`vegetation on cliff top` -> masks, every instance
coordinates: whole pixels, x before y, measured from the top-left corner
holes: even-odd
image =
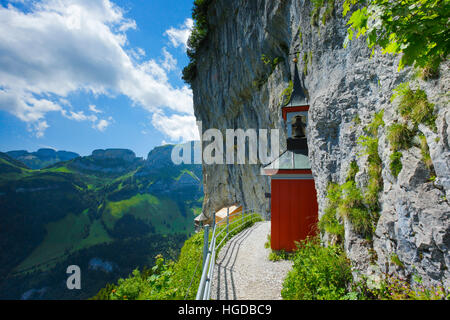
[[[348,22],[348,36],[345,43],[353,39],[356,32],[356,37],[367,35],[368,46],[374,50],[374,45],[379,45],[385,53],[396,54],[403,53],[400,63],[399,70],[407,65],[436,70],[441,62],[448,57],[450,45],[450,2],[433,0],[409,0],[397,1],[375,0],[345,0],[343,15],[347,15],[353,5],[358,5],[358,9],[352,12]]]
[[[209,25],[207,15],[208,8],[212,0],[195,0],[193,6],[192,13],[192,17],[194,21],[194,25],[190,36],[188,40],[187,47],[187,54],[190,60],[189,64],[183,70],[183,74],[182,78],[185,82],[190,83],[194,80],[197,74],[197,53],[200,48],[204,43],[207,38],[209,30]]]

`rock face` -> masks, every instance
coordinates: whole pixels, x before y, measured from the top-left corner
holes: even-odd
[[[441,64],[439,79],[426,81],[412,80],[414,70],[408,69],[398,72],[398,58],[376,52],[372,58],[364,39],[354,40],[344,49],[343,44],[347,32],[346,21],[342,16],[342,5],[337,1],[331,16],[324,24],[319,20],[316,27],[311,24],[311,1],[296,0],[270,1],[216,0],[209,6],[208,19],[211,26],[207,41],[198,53],[197,76],[192,83],[195,115],[202,124],[202,132],[210,128],[225,129],[260,129],[280,128],[280,151],[284,151],[286,135],[281,115],[282,94],[293,77],[294,67],[292,60],[298,51],[298,68],[304,75],[304,83],[309,95],[310,107],[307,133],[310,159],[317,190],[320,217],[327,205],[326,189],[329,182],[345,183],[350,162],[356,160],[360,169],[356,179],[362,187],[367,179],[367,157],[359,156],[362,147],[356,141],[376,113],[384,109],[385,127],[379,130],[379,152],[382,162],[383,188],[379,195],[380,216],[372,245],[352,230],[352,226],[346,221],[345,248],[354,265],[364,273],[386,272],[408,277],[419,275],[426,284],[450,284],[450,209],[448,200],[450,193],[450,154],[449,137],[450,111],[448,99],[443,93],[450,91],[449,62]],[[420,149],[414,148],[403,151],[402,163],[403,168],[397,178],[393,177],[389,169],[391,151],[386,138],[386,128],[399,118],[395,104],[390,101],[393,89],[399,84],[411,80],[412,86],[420,87],[426,92],[429,101],[435,104],[437,133],[422,125],[418,128],[426,137],[436,174],[436,181],[430,181],[430,172],[421,160]],[[269,178],[260,175],[260,165],[202,165],[205,195],[203,207],[205,214],[236,201],[265,212],[269,207],[263,193],[270,192]],[[273,68],[271,63],[266,64],[260,59],[264,55],[273,61],[278,56],[282,61]],[[401,266],[392,262],[394,254],[401,262]],[[370,257],[371,245],[375,251],[375,261]]]

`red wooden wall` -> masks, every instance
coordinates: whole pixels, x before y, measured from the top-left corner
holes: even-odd
[[[315,185],[313,179],[287,179],[283,180],[279,179],[271,179],[271,249],[278,250],[293,251],[296,247],[294,241],[304,240],[309,235],[315,235],[317,231],[318,211],[317,199]]]

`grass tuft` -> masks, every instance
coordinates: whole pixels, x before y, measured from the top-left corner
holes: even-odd
[[[398,176],[398,175],[402,169],[402,161],[401,163],[402,153],[397,151],[393,153],[392,153],[390,157],[390,169],[393,176],[397,178]]]

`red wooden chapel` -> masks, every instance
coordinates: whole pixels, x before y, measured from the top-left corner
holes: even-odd
[[[276,250],[292,251],[296,249],[295,242],[317,233],[318,209],[316,191],[308,155],[306,132],[308,117],[309,104],[298,75],[297,65],[295,67],[293,89],[290,101],[282,109],[282,114],[287,131],[287,150],[274,161],[267,166],[263,168],[264,174],[271,176],[271,249]]]

